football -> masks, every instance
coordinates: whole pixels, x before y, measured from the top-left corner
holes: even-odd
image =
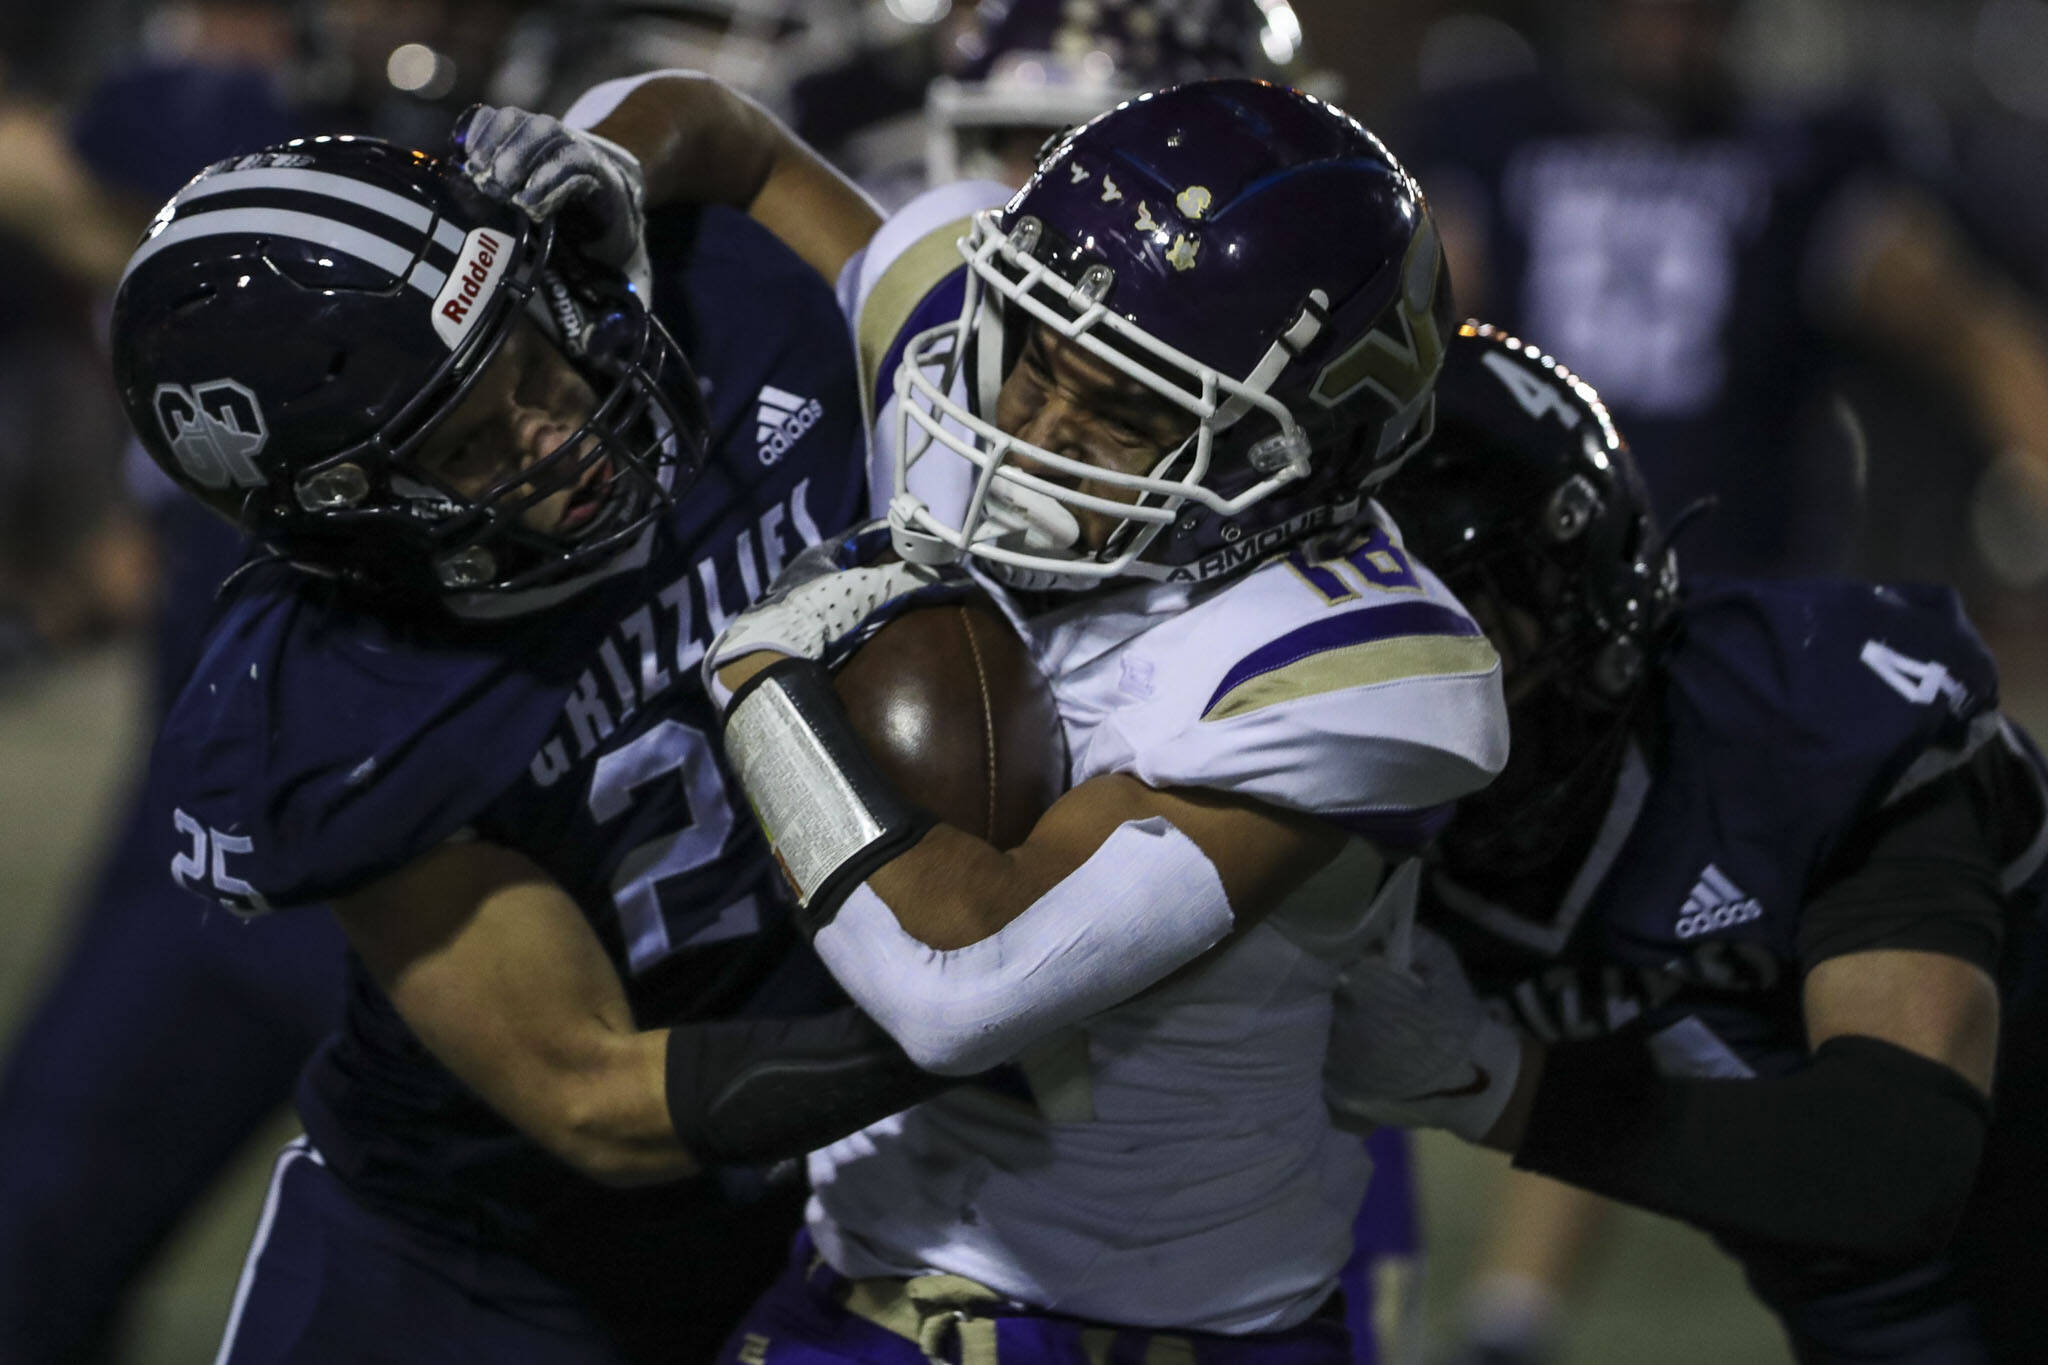
[[[1050,688],[1009,623],[985,597],[918,608],[883,627],[842,665],[835,676],[836,691],[869,752],[900,791],[944,821],[1004,849],[1016,847],[1066,786],[1066,751]]]

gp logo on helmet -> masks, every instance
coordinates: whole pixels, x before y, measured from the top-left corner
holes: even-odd
[[[233,379],[221,378],[186,387],[168,383],[157,386],[154,397],[155,412],[172,452],[185,472],[198,484],[211,491],[233,486],[259,487],[266,478],[254,460],[268,440],[268,430],[254,392]]]

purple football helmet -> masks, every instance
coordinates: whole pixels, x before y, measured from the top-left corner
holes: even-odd
[[[961,315],[910,340],[894,381],[901,414],[891,521],[899,554],[922,563],[974,557],[1023,587],[1086,587],[1119,576],[1195,582],[1235,573],[1310,532],[1346,520],[1428,429],[1433,385],[1455,317],[1439,239],[1417,185],[1375,136],[1339,109],[1300,92],[1245,79],[1205,81],[1131,99],[1066,136],[1007,206],[977,215],[960,247],[969,264]],[[1195,418],[1194,432],[1143,475],[1106,471],[1020,440],[993,425],[997,393],[1032,327],[1046,328]],[[972,490],[955,520],[909,491],[908,471],[922,459],[962,459],[971,466]],[[1099,550],[1081,549],[1077,510],[1115,517],[1116,528]],[[1131,490],[1131,503],[1090,496],[1066,484],[1083,479]]]
[[[947,73],[931,83],[926,98],[926,182],[939,185],[963,178],[989,178],[1013,184],[1023,177],[1010,171],[1000,144],[1036,133],[1036,142],[1082,122],[1139,92],[1207,78],[1237,76],[1280,78],[1299,53],[1302,34],[1288,0],[1133,0],[1129,3],[1075,5],[1066,0],[983,0],[945,55]]]

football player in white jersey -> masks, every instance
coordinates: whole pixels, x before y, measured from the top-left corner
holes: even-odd
[[[1355,1139],[1332,1128],[1319,1089],[1332,986],[1342,966],[1400,929],[1413,900],[1402,858],[1506,758],[1498,661],[1479,630],[1430,572],[1411,561],[1369,493],[1424,433],[1451,312],[1440,247],[1416,186],[1371,133],[1326,103],[1258,82],[1218,80],[1132,100],[1066,137],[1021,192],[955,185],[912,202],[841,276],[878,412],[877,454],[891,469],[892,563],[810,556],[729,628],[706,662],[730,700],[726,752],[796,888],[818,951],[845,987],[925,1067],[975,1082],[813,1155],[810,1238],[729,1349],[740,1358],[1073,1357],[1159,1349],[1208,1360],[1349,1360],[1332,1292],[1370,1166]],[[838,708],[825,665],[891,607],[973,579],[1003,606],[1053,685],[1073,783],[1020,847],[1006,852],[931,819],[881,777]],[[649,80],[620,109],[647,114],[650,174],[674,175],[662,152],[712,140],[719,97],[680,77]],[[1498,1113],[1509,1096],[1486,1093],[1474,1112]]]

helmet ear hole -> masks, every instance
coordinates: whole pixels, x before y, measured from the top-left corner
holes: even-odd
[[[1579,538],[1594,521],[1600,509],[1600,497],[1590,481],[1582,474],[1576,473],[1556,488],[1547,500],[1544,511],[1544,531],[1552,542],[1562,544]]]

